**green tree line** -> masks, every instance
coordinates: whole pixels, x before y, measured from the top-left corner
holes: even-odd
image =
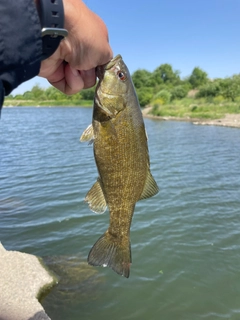
[[[45,89],[40,87],[37,83],[32,89],[22,94],[18,94],[14,96],[13,95],[9,95],[6,100],[25,101],[31,101],[36,104],[43,104],[43,105],[48,102],[55,102],[53,103],[57,105],[57,104],[62,105],[62,104],[69,105],[79,105],[82,103],[80,102],[89,101],[93,101],[94,97],[95,89],[95,87],[87,89],[85,89],[78,93],[73,95],[66,95],[54,87],[49,87]]]
[[[150,72],[144,69],[139,69],[132,74],[132,78],[139,100],[141,106],[145,106],[149,104],[155,104],[162,105],[171,103],[175,100],[180,100],[185,98],[188,94],[190,90],[194,90],[195,98],[204,98],[210,101],[215,98],[219,102],[224,99],[234,102],[240,95],[240,74],[230,77],[222,79],[216,79],[212,80],[208,78],[208,74],[199,67],[195,67],[189,77],[181,79],[179,70],[174,70],[170,64],[162,64],[152,72]],[[95,87],[84,90],[74,95],[69,96],[64,94],[53,87],[50,87],[46,89],[41,88],[39,85],[36,85],[30,90],[21,95],[11,95],[7,98],[8,100],[27,101],[32,101],[41,104],[48,101],[55,101],[55,104],[76,105],[80,105],[82,101],[93,101],[95,89]]]
[[[180,73],[178,70],[174,70],[170,64],[162,64],[152,72],[150,72],[144,69],[139,69],[133,73],[132,77],[139,99],[140,105],[145,106],[149,104],[157,103],[161,105],[170,103],[176,100],[180,100],[186,97],[190,90],[194,90],[195,98],[205,98],[210,102],[214,97],[219,97],[219,101],[224,99],[228,99],[233,102],[240,96],[240,74],[230,77],[222,79],[209,79],[207,73],[199,67],[194,68],[190,76],[183,79],[180,78]]]

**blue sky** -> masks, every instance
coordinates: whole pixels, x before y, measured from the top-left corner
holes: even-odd
[[[131,73],[141,68],[151,71],[163,63],[170,63],[174,70],[179,70],[182,78],[190,75],[194,67],[198,66],[208,73],[210,78],[219,77],[223,78],[240,72],[240,0],[150,0],[146,1],[132,0],[113,1],[85,0],[86,4],[105,21],[108,28],[111,45],[115,55],[120,52]],[[22,93],[30,89],[37,83],[43,87],[49,86],[48,82],[40,77],[36,77],[14,90],[13,94]]]

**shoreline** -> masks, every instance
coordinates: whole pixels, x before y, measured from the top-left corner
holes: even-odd
[[[157,116],[150,114],[149,113],[152,107],[148,107],[144,109],[142,109],[142,111],[143,117],[151,119],[159,120],[164,121],[178,121],[191,122],[195,125],[200,125],[219,126],[236,128],[240,128],[240,114],[225,114],[225,117],[218,119],[205,119],[197,118],[183,117],[163,116]]]
[[[55,104],[50,105],[45,104],[47,105],[3,105],[2,109],[3,107],[5,109],[12,108],[52,108],[56,107],[67,108],[71,107],[78,108],[89,108],[93,107],[92,103],[91,105],[84,104],[86,105],[77,105],[71,104],[67,105]]]
[[[179,121],[190,122],[194,124],[195,125],[200,125],[219,126],[236,128],[240,128],[240,114],[225,114],[225,117],[217,119],[211,119],[195,118],[185,117],[163,116],[157,116],[150,114],[149,113],[152,108],[153,107],[146,107],[142,109],[142,111],[143,117],[151,119],[159,120],[164,121]],[[67,106],[59,105],[42,105],[32,106],[28,105],[30,106],[23,106],[23,107],[46,108],[62,107],[66,108],[70,107],[83,108],[92,108],[92,105],[71,105]],[[17,107],[21,108],[22,106],[14,106],[10,105],[8,106],[4,105],[3,108],[12,108]]]

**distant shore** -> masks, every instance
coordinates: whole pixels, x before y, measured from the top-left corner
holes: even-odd
[[[240,114],[226,114],[225,117],[218,119],[212,119],[208,120],[208,119],[195,118],[185,117],[161,116],[156,116],[151,114],[150,112],[152,108],[153,107],[148,107],[142,110],[142,112],[144,117],[158,120],[169,121],[180,121],[191,122],[196,125],[207,125],[222,126],[227,127],[240,128]]]
[[[240,128],[240,114],[228,114],[230,113],[225,114],[225,116],[219,119],[209,119],[185,117],[163,116],[156,116],[150,113],[152,108],[153,107],[147,107],[142,109],[142,112],[144,117],[158,120],[167,121],[180,121],[191,122],[196,125],[206,125],[223,126],[227,127]],[[37,107],[35,108],[42,107],[77,107],[92,107],[93,103],[92,101],[85,101],[85,104],[81,104],[81,100],[78,105],[66,105],[56,104],[50,105],[52,104],[46,105],[25,105],[27,106],[19,105],[8,105],[8,104],[3,106],[4,108],[19,107]]]
[[[91,100],[78,100],[74,101],[62,100],[56,101],[58,100],[51,100],[37,101],[37,102],[33,100],[12,100],[6,99],[3,106],[4,108],[19,107],[92,107],[93,105],[93,101]]]

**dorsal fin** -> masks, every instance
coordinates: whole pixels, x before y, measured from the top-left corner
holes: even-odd
[[[147,175],[147,176],[144,188],[141,196],[139,200],[140,200],[144,199],[149,198],[155,195],[159,192],[159,189],[156,182],[153,177],[149,169]]]

